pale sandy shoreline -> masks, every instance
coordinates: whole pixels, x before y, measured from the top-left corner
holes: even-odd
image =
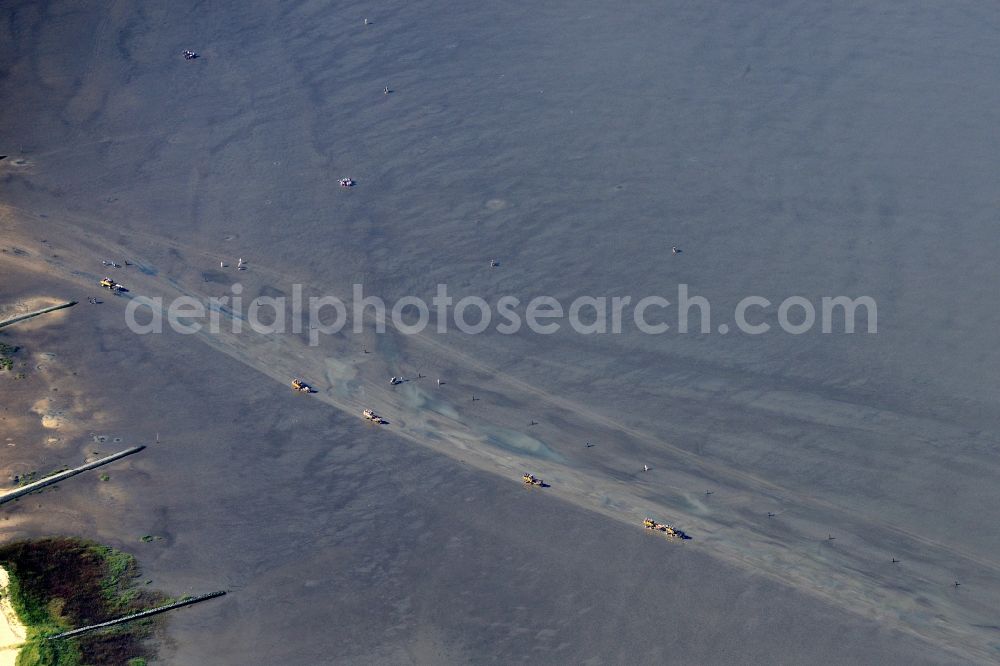
[[[0,566],[0,666],[15,666],[20,646],[26,638],[26,628],[19,619],[6,592],[9,581],[9,574],[4,568]]]

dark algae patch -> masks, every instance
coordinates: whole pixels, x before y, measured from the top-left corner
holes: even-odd
[[[163,603],[164,596],[136,583],[139,570],[134,556],[90,541],[73,538],[47,538],[0,545],[0,564],[10,574],[9,593],[14,608],[27,630],[27,642],[19,651],[17,666],[134,666],[151,657],[153,651],[144,641],[153,633],[155,619],[144,619],[89,633],[72,639],[48,640],[47,637],[72,629],[107,621]]]

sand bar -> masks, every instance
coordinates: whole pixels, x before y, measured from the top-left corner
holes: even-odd
[[[20,646],[26,636],[26,628],[19,620],[7,595],[7,588],[9,581],[9,576],[6,570],[0,566],[0,666],[15,666]]]

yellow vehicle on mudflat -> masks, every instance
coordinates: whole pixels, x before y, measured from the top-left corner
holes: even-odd
[[[669,538],[685,539],[689,537],[682,531],[673,527],[668,524],[661,524],[649,518],[645,518],[643,522],[644,527],[647,529],[664,533]]]

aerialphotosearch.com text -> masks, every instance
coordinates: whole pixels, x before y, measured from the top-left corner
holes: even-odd
[[[472,336],[491,330],[508,336],[526,330],[539,335],[551,335],[565,328],[582,335],[622,334],[632,328],[644,334],[730,334],[758,335],[778,331],[795,336],[817,330],[823,333],[853,334],[861,324],[868,334],[877,334],[877,304],[871,296],[827,296],[811,300],[802,296],[788,296],[776,304],[762,296],[747,296],[739,300],[727,321],[713,325],[713,310],[707,297],[691,294],[687,284],[679,284],[673,301],[661,295],[578,296],[567,304],[552,296],[538,295],[525,300],[512,295],[503,295],[491,303],[481,297],[467,295],[456,300],[441,283],[430,301],[416,296],[404,296],[389,304],[377,295],[365,294],[363,284],[354,284],[349,304],[333,295],[303,297],[302,284],[292,285],[291,296],[261,296],[248,300],[243,297],[243,284],[234,283],[228,295],[200,299],[186,295],[165,301],[162,297],[135,296],[126,306],[126,325],[136,334],[161,333],[165,324],[179,334],[232,332],[238,334],[247,329],[259,334],[307,333],[310,346],[319,345],[323,335],[333,335],[348,330],[360,335],[368,328],[382,334],[389,323],[402,334],[418,334],[428,330],[446,334],[451,328]]]

